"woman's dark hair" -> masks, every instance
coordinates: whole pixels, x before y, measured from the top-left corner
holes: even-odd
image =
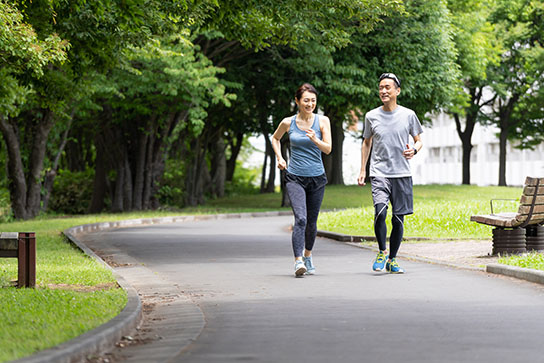
[[[318,93],[317,90],[312,85],[308,83],[305,83],[299,87],[295,93],[295,98],[298,100],[300,100],[304,92],[308,91],[309,92],[314,93],[317,97]]]

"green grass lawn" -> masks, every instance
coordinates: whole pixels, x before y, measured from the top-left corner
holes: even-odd
[[[0,232],[37,232],[37,289],[17,289],[11,286],[11,281],[16,279],[16,259],[0,259],[0,322],[0,362],[17,359],[43,349],[54,346],[79,335],[109,320],[120,312],[126,304],[126,293],[116,285],[112,273],[106,268],[80,252],[61,236],[61,231],[77,225],[108,221],[191,214],[229,213],[280,210],[290,210],[290,208],[280,208],[281,195],[276,193],[233,196],[209,201],[205,207],[191,208],[175,211],[163,211],[128,214],[109,214],[73,217],[65,216],[48,216],[25,222],[0,223]],[[493,198],[507,198],[518,199],[521,194],[521,188],[438,185],[414,186],[415,214],[406,218],[405,235],[435,238],[460,238],[464,239],[491,238],[491,228],[468,221],[472,214],[489,213],[489,200]],[[320,229],[355,235],[373,235],[373,210],[369,184],[365,187],[351,186],[327,186],[318,226]],[[529,262],[528,267],[544,269],[541,254],[533,254],[532,260],[541,262]],[[502,206],[496,205],[504,211],[516,209],[516,203],[504,202]],[[515,263],[522,264],[528,259],[523,257]]]
[[[501,187],[456,186],[452,185],[414,186],[414,214],[405,217],[405,236],[411,237],[471,239],[490,238],[492,227],[470,222],[470,216],[477,214],[488,214],[490,210],[489,201],[494,198],[519,199],[522,188]],[[337,209],[344,205],[344,209],[320,214],[318,222],[318,228],[339,233],[362,236],[374,236],[373,227],[374,211],[369,185],[363,187],[353,186],[343,188],[334,186],[328,187],[323,205],[323,209]],[[494,212],[517,210],[517,202],[502,201],[494,204]],[[389,211],[387,220],[388,228],[391,228],[390,222],[391,212]]]

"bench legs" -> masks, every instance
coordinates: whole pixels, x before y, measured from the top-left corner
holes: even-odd
[[[522,253],[526,252],[526,228],[503,229],[505,228],[494,228],[492,232],[493,234],[493,248],[492,255],[503,254],[515,254]]]
[[[544,251],[544,225],[530,225],[526,227],[526,247],[527,251]]]
[[[524,228],[515,228],[511,229],[497,228],[499,227],[493,229],[493,255],[502,254],[517,254],[529,251],[544,251],[544,225],[530,225]]]

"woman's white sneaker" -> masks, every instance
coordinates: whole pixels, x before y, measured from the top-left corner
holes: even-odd
[[[306,268],[307,269],[306,274],[310,275],[314,275],[315,273],[315,267],[313,264],[312,256],[308,256],[310,257],[303,257],[303,261]]]
[[[301,260],[296,260],[295,265],[295,276],[298,277],[302,276],[305,272],[306,274],[307,269],[303,261]]]

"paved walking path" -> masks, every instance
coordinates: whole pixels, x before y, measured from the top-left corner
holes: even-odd
[[[139,290],[148,317],[138,334],[127,338],[122,345],[129,345],[112,353],[114,360],[133,362],[313,362],[473,362],[522,362],[543,360],[540,329],[544,324],[544,287],[484,273],[404,260],[399,261],[408,273],[399,275],[372,272],[370,268],[375,252],[319,237],[313,253],[318,275],[299,278],[293,277],[289,226],[292,222],[292,216],[236,219],[223,219],[122,228],[88,234],[83,238],[84,242],[116,267],[116,271]]]

